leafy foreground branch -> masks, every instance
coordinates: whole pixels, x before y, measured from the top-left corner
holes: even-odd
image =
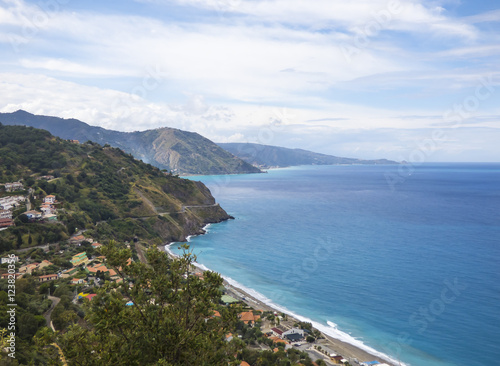
[[[130,250],[120,248],[113,242],[101,251],[108,259],[108,264],[115,267],[123,280],[120,284],[106,283],[86,306],[86,325],[72,325],[65,333],[53,333],[47,329],[36,336],[37,345],[44,348],[51,365],[62,365],[60,354],[51,344],[56,343],[60,348],[68,365],[240,365],[234,356],[244,349],[244,344],[236,338],[229,343],[225,339],[227,334],[235,329],[237,318],[235,309],[219,306],[223,279],[216,273],[206,272],[203,280],[191,274],[191,266],[195,258],[187,249],[181,258],[172,260],[164,253],[155,248],[147,251],[148,264],[126,262],[131,256]],[[213,317],[215,310],[220,313],[221,317]]]

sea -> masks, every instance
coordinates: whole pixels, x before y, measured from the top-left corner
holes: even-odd
[[[201,266],[218,272],[231,283],[285,312],[311,322],[323,332],[363,348],[394,362],[414,366],[500,365],[500,164],[431,163],[419,165],[394,165],[304,166],[270,170],[264,174],[189,177],[206,184],[222,207],[236,219],[207,226],[207,234],[191,238],[189,242]],[[169,249],[178,254],[175,242]]]

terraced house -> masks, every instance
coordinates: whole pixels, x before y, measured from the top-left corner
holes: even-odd
[[[82,252],[73,256],[70,262],[76,267],[82,264],[87,264],[89,261],[86,252]]]

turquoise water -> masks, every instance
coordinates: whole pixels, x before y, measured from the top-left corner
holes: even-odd
[[[282,306],[288,311],[311,320],[324,331],[353,343],[365,345],[406,364],[434,366],[455,365],[500,365],[499,335],[500,331],[500,164],[429,164],[414,168],[411,175],[396,166],[318,166],[281,169],[257,175],[192,177],[207,184],[218,201],[236,219],[209,227],[207,235],[192,238],[191,243],[198,255],[198,262],[253,291],[267,301]]]

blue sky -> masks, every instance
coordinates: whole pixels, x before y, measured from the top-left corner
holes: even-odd
[[[365,158],[383,158],[420,162],[447,161],[500,161],[500,5],[493,1],[358,0],[174,0],[98,1],[48,0],[40,1],[0,0],[0,111],[7,112],[23,109],[33,113],[80,119],[90,124],[125,131],[142,130],[166,126],[197,132],[217,142],[252,142],[306,149],[341,156]]]

